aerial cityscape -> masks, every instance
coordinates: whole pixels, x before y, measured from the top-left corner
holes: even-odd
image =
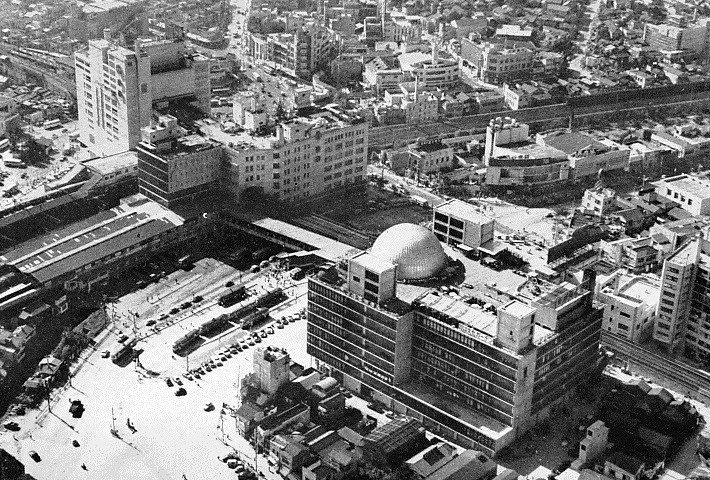
[[[686,0],[273,0],[0,0],[0,365],[0,479],[361,480],[709,480],[710,476],[710,157],[710,4]]]

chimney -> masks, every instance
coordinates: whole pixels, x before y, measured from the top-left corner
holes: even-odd
[[[435,40],[432,44],[432,63],[434,66],[438,65],[438,44]],[[439,25],[441,25],[443,31],[443,23]]]
[[[103,36],[104,40],[110,41],[111,39],[111,29],[109,28],[104,28],[103,31]]]
[[[277,125],[276,130],[276,134],[277,140],[280,144],[281,143],[284,141],[284,137],[283,126],[281,125]]]

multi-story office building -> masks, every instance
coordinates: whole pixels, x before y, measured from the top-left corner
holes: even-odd
[[[404,82],[404,74],[393,58],[389,57],[376,57],[364,65],[363,79],[365,83],[375,90],[377,94],[382,94],[387,90],[395,91],[399,88],[399,84]]]
[[[690,308],[694,283],[695,268],[700,259],[704,241],[695,239],[690,241],[680,248],[665,260],[663,267],[661,279],[661,294],[657,312],[657,319],[654,326],[653,339],[660,345],[670,352],[678,351],[682,348],[685,338],[686,324]]]
[[[118,30],[127,24],[143,7],[143,1],[134,2],[132,1],[112,0],[110,1],[76,2],[70,7],[71,15],[67,22],[71,36],[83,41],[103,37],[105,29]]]
[[[530,301],[515,298],[500,307],[495,315],[422,287],[400,283],[392,286],[391,264],[396,266],[398,280],[409,280],[398,271],[411,272],[417,278],[439,275],[446,263],[427,261],[433,256],[432,245],[437,242],[432,233],[425,230],[402,239],[400,256],[396,251],[397,244],[379,248],[376,241],[371,253],[356,257],[340,265],[341,275],[334,271],[309,278],[307,348],[320,367],[328,370],[348,388],[385,403],[396,411],[415,417],[431,430],[451,438],[461,444],[494,454],[548,415],[552,406],[589,377],[598,364],[598,349],[603,311],[592,304],[591,294],[587,290],[564,283],[560,285],[539,284],[542,294]],[[388,257],[380,260],[380,250]],[[351,276],[350,271],[365,271]],[[359,291],[372,292],[363,297]],[[363,281],[370,286],[359,288]]]
[[[134,49],[128,49],[104,39],[89,41],[88,49],[75,53],[75,68],[77,88],[78,128],[81,140],[95,155],[108,155],[133,149],[141,140],[141,128],[150,125],[153,105],[184,99],[191,100],[197,108],[206,113],[210,112],[210,92],[209,59],[201,55],[189,53],[179,33],[175,39],[150,41],[137,40]]]
[[[654,183],[657,194],[679,204],[681,208],[696,216],[706,215],[710,214],[710,182],[707,178],[699,176],[687,174],[682,174],[671,177],[664,178]]]
[[[169,115],[162,115],[151,125],[142,129],[142,142],[137,146],[138,162],[139,192],[167,207],[207,194],[217,189],[221,177],[224,152],[220,144],[206,139],[198,135],[186,135],[177,124],[177,119]]]
[[[678,352],[705,361],[710,360],[710,343],[708,339],[710,335],[710,306],[707,301],[710,282],[710,242],[703,238],[697,237],[687,242],[665,261],[662,273],[660,302],[658,306],[656,322],[652,338],[661,346],[672,352]]]
[[[410,63],[402,63],[402,70],[414,81],[418,82],[419,86],[423,88],[448,88],[452,87],[458,82],[459,76],[459,65],[457,61],[450,59],[440,58],[439,53],[439,47],[435,42],[432,46],[432,54],[431,59]]]
[[[435,141],[419,142],[409,145],[409,167],[415,171],[418,175],[435,173],[452,168],[454,164],[454,148],[439,141]]]
[[[368,138],[368,125],[363,119],[351,116],[334,108],[313,108],[308,114],[302,110],[298,116],[277,124],[264,136],[253,134],[224,135],[221,139],[225,145],[228,176],[226,183],[228,189],[237,196],[248,192],[259,192],[286,201],[301,200],[342,189],[362,185],[366,178]]]
[[[648,338],[652,332],[660,295],[660,279],[656,276],[633,276],[617,275],[610,284],[602,289],[599,293],[599,301],[605,305],[602,329],[634,342],[639,342]]]
[[[460,245],[476,249],[482,245],[494,239],[495,229],[495,220],[489,217],[470,204],[456,199],[452,199],[433,207],[433,232],[439,240],[447,244]]]
[[[526,185],[542,185],[567,181],[569,177],[569,162],[565,153],[551,146],[535,144],[529,140],[529,125],[519,123],[513,119],[499,117],[492,120],[487,128],[484,158],[487,168],[485,182],[489,185],[505,186]]]
[[[552,147],[566,154],[569,161],[569,179],[577,182],[589,180],[597,176],[600,170],[608,171],[628,171],[630,151],[625,149],[622,150],[602,143],[587,135],[576,132],[553,135],[548,135],[544,137],[538,136],[538,143],[545,146]]]
[[[466,67],[475,67],[477,77],[489,83],[500,84],[520,79],[526,79],[532,76],[535,56],[534,47],[530,42],[503,41],[499,42],[478,42],[464,38],[461,42],[461,56]]]
[[[689,22],[683,16],[673,15],[668,17],[667,21],[662,24],[645,23],[644,29],[643,40],[654,49],[660,51],[674,52],[679,51],[691,51],[698,55],[703,54],[706,50],[708,46],[708,28],[707,24],[708,20],[704,19],[696,22]]]
[[[264,35],[255,33],[248,36],[246,46],[251,56],[258,60],[274,63],[277,68],[291,75],[309,79],[312,74],[322,67],[331,59],[334,48],[331,36],[326,29],[313,24],[303,27],[297,28],[291,33],[276,33]]]

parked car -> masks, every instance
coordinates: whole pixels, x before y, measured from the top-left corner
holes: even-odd
[[[173,383],[171,379],[170,378],[166,378],[165,381],[168,387],[173,387]]]
[[[29,452],[30,459],[31,458],[36,462],[40,462],[41,460],[41,458],[37,452],[32,450],[32,451]]]
[[[206,412],[210,412],[214,410],[215,408],[214,404],[210,402],[205,405],[204,409]]]
[[[183,383],[179,377],[176,377],[175,376],[174,381],[177,385],[182,386],[183,384]]]
[[[156,320],[154,319],[152,319],[146,322],[146,326],[150,327],[156,324]]]
[[[187,392],[186,391],[185,389],[181,387],[175,392],[175,396],[185,396]]]
[[[177,307],[175,307],[171,309],[169,313],[174,315],[180,312],[180,309]]]
[[[101,354],[101,357],[104,358],[109,358],[110,356],[110,351],[108,350],[103,350]]]

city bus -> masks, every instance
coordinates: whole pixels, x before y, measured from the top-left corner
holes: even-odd
[[[61,126],[61,122],[58,118],[53,120],[45,121],[43,124],[43,128],[47,130],[59,128]]]

